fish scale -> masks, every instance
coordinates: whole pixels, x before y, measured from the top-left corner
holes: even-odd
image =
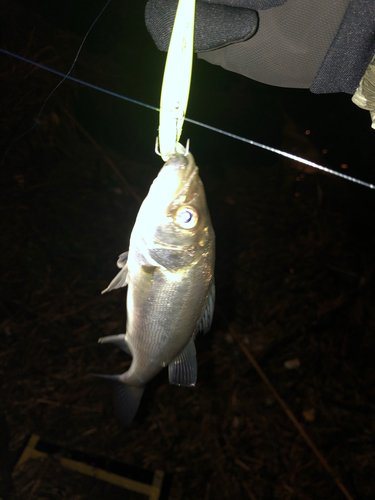
[[[159,372],[161,367],[168,365],[183,348],[191,338],[195,330],[197,319],[201,316],[202,303],[204,303],[205,296],[194,294],[194,290],[190,286],[190,282],[195,280],[197,276],[191,276],[187,285],[187,279],[172,283],[166,278],[163,285],[156,283],[155,289],[158,296],[151,295],[145,307],[149,314],[145,315],[143,309],[138,315],[136,311],[134,317],[127,327],[127,337],[134,348],[133,353],[134,376],[140,369],[144,374],[144,365],[148,365],[146,382]],[[190,304],[189,310],[191,315],[188,322],[183,323],[181,317],[185,307]],[[170,316],[171,305],[175,303],[177,298],[180,308]],[[127,383],[131,383],[133,374],[132,369],[127,376]],[[156,361],[150,364],[150,358]]]

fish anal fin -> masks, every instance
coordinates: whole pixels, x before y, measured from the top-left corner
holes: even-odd
[[[177,385],[190,387],[195,386],[197,378],[197,366],[196,351],[194,342],[192,339],[183,350],[168,366],[169,382]]]
[[[121,349],[128,354],[131,355],[131,352],[129,347],[125,338],[126,334],[120,334],[118,335],[113,335],[105,337],[99,338],[98,341],[100,343],[110,343],[115,345]]]

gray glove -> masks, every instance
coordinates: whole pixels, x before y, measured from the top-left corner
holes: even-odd
[[[354,93],[375,53],[375,4],[373,0],[197,0],[195,50],[199,52],[198,57],[227,69],[264,83],[285,87],[309,88],[314,93],[346,92],[350,94]],[[159,49],[167,50],[178,0],[149,0],[146,9],[146,25]]]
[[[258,26],[258,15],[257,11],[279,6],[284,4],[287,0],[215,0],[215,4],[209,0],[197,0],[196,9],[194,48],[196,52],[212,50],[220,48],[230,44],[244,41],[249,39],[256,33]],[[167,51],[172,31],[178,0],[149,0],[146,6],[145,13],[146,26],[159,50]]]
[[[350,0],[316,0],[312,2],[304,0],[213,0],[197,0],[196,11],[194,50],[199,53],[199,57],[211,63],[261,82],[277,86],[287,87],[308,88],[312,85],[333,39],[337,32]],[[167,51],[172,30],[178,0],[149,0],[146,6],[145,14],[146,26],[159,50]]]

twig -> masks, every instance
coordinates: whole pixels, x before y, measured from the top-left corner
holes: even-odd
[[[285,412],[296,428],[305,441],[319,460],[328,473],[330,474],[339,488],[348,500],[354,500],[353,498],[343,484],[341,480],[330,466],[313,442],[288,406],[278,393],[266,375],[234,329],[228,322],[226,318],[218,306],[216,306],[216,309],[220,314],[227,325],[231,335],[235,338],[243,352],[266,385]]]

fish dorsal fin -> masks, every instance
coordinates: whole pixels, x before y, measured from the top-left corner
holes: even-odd
[[[124,252],[124,253],[120,255],[118,260],[117,265],[121,270],[110,283],[106,289],[101,292],[103,294],[118,288],[125,287],[128,283],[128,269],[127,264],[128,256],[128,252]]]
[[[213,318],[215,301],[215,283],[213,279],[210,287],[207,299],[206,304],[201,317],[198,323],[195,332],[195,336],[199,332],[207,333],[210,330]]]
[[[197,378],[197,366],[196,351],[194,342],[192,339],[179,355],[168,365],[169,383],[187,387],[195,386]]]

